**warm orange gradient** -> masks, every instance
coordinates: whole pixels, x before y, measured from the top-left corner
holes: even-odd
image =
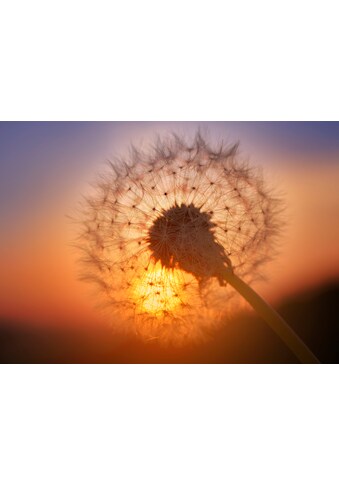
[[[32,213],[27,212],[24,217],[13,215],[3,228],[0,244],[0,317],[33,324],[64,324],[80,325],[87,323],[99,324],[109,320],[109,315],[96,308],[97,299],[90,285],[78,281],[77,251],[71,244],[76,236],[76,229],[66,216],[71,213],[90,183],[103,166],[101,154],[98,159],[91,153],[92,164],[83,169],[79,163],[77,169],[63,174],[67,189],[60,183],[52,197],[47,191],[41,193],[41,202]],[[245,133],[242,152],[250,153],[252,163],[263,167],[267,179],[272,187],[278,189],[285,201],[286,208],[283,218],[282,233],[276,256],[262,272],[265,280],[254,284],[254,288],[275,305],[286,296],[339,278],[339,154],[300,154],[284,148],[283,152],[271,144],[265,145],[262,141],[246,145]],[[132,282],[134,297],[141,302],[140,310],[157,314],[179,305],[183,294],[177,297],[180,278],[169,272],[165,279],[166,283],[162,282],[161,270],[157,267],[151,275],[145,275],[143,281]],[[143,133],[141,129],[132,133],[138,142]],[[152,292],[149,284],[153,280]]]
[[[286,167],[281,164],[279,169],[266,171],[273,184],[279,188],[284,199],[286,208],[283,215],[283,223],[280,241],[275,259],[268,265],[265,272],[266,281],[257,287],[270,298],[277,300],[296,292],[322,285],[330,281],[339,281],[339,165],[334,163],[315,163],[305,169],[305,165],[300,160],[293,166]]]
[[[77,280],[78,269],[76,262],[78,255],[76,249],[70,245],[75,229],[65,217],[55,211],[31,224],[23,225],[14,238],[1,252],[0,302],[2,315],[20,320],[43,323],[66,321],[74,323],[95,322],[108,317],[95,309],[96,300],[88,286]],[[265,281],[256,284],[256,288],[271,300],[276,301],[303,288],[309,288],[339,277],[339,226],[338,221],[339,205],[337,189],[339,185],[339,167],[333,166],[320,169],[316,167],[304,171],[299,168],[286,170],[280,169],[270,173],[271,181],[279,178],[281,191],[285,194],[286,209],[280,246],[276,258],[266,266]],[[164,278],[168,285],[165,290],[160,284],[161,271],[157,269],[154,274],[146,275],[144,281],[134,282],[134,291],[138,297],[142,297],[144,310],[149,310],[156,314],[168,305],[176,305],[179,301],[171,295],[176,293],[177,281],[174,275]],[[160,285],[162,296],[149,291],[147,284],[149,279],[154,280],[154,290],[158,291]]]

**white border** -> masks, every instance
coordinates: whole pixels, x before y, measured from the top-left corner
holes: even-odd
[[[25,366],[1,367],[1,457],[0,480],[4,485],[104,484],[187,485],[223,484],[297,485],[304,483],[311,485],[338,483],[337,445],[339,422],[335,417],[338,409],[337,366],[257,365],[247,366],[199,365],[173,366],[121,365]]]
[[[308,2],[297,0],[287,0],[283,2],[239,0],[235,2],[218,0],[202,1],[173,0],[169,2],[152,0],[98,1],[61,0],[57,2],[6,0],[1,3],[0,22],[1,73],[0,80],[0,118],[8,120],[295,120],[334,120],[338,118],[338,95],[337,52],[338,38],[336,2],[328,0]]]

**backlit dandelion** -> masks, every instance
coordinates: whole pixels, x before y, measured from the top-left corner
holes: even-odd
[[[199,338],[221,323],[229,290],[224,288],[229,282],[255,307],[241,284],[247,286],[240,278],[251,280],[257,275],[258,268],[271,257],[274,240],[279,228],[279,202],[267,189],[259,172],[240,159],[237,145],[211,147],[198,132],[191,144],[176,135],[160,139],[147,151],[132,149],[128,158],[110,161],[107,170],[96,183],[94,193],[87,198],[82,209],[80,243],[84,270],[83,278],[96,283],[123,327],[134,331],[144,338],[176,341]]]

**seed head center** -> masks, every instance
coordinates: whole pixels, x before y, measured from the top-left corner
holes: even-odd
[[[199,280],[205,279],[211,276],[216,276],[220,279],[220,275],[224,264],[228,259],[222,246],[218,244],[215,238],[214,231],[215,224],[211,221],[211,214],[203,211],[192,204],[176,205],[167,210],[162,211],[162,214],[155,219],[149,230],[148,243],[153,257],[156,261],[160,261],[163,266],[169,268],[179,267],[181,269],[192,274]]]

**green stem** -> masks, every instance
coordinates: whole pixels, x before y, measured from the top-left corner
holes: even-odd
[[[302,363],[320,363],[316,357],[299,337],[289,326],[279,314],[263,299],[248,285],[231,271],[226,269],[224,276],[227,282],[237,290],[253,308],[270,326],[278,335]]]

